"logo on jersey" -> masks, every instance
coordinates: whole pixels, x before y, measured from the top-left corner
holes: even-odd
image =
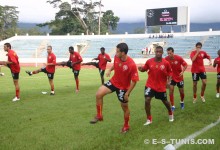
[[[166,67],[163,65],[161,65],[160,68],[162,70]]]
[[[175,61],[174,64],[178,64],[178,61]]]
[[[204,57],[204,54],[202,52],[201,57]]]
[[[51,59],[51,56],[49,56],[49,59]]]
[[[126,65],[123,66],[123,71],[126,71],[128,68],[128,66]]]

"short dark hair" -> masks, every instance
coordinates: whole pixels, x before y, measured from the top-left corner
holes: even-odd
[[[201,42],[197,42],[196,44],[196,48],[197,46],[201,46],[202,48],[202,43]]]
[[[171,51],[174,52],[174,51],[173,47],[169,47],[168,46],[167,51]]]
[[[100,50],[104,50],[105,52],[105,48],[103,47],[101,47]]]
[[[11,49],[11,45],[12,44],[8,43],[3,44],[5,45]]]
[[[69,50],[74,50],[73,46],[71,46],[70,45]]]
[[[162,49],[163,52],[163,47],[161,46],[157,46],[156,49]]]
[[[119,43],[116,47],[121,51],[119,52],[124,52],[126,55],[128,52],[128,45],[125,43]]]

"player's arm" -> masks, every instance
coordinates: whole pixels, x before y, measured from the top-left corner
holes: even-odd
[[[79,64],[83,61],[81,56],[80,55],[76,56],[78,57],[78,61],[74,62],[72,62],[72,66],[76,65],[74,64]]]
[[[115,70],[114,69],[114,65],[112,65],[110,69],[107,70],[106,75],[108,77],[110,77],[111,71]]]
[[[144,72],[148,70],[145,69],[145,66],[139,66],[138,69],[140,72]]]
[[[104,58],[107,62],[111,62],[111,58],[109,56],[105,56]]]
[[[130,87],[129,88],[125,94],[124,96],[124,100],[127,101],[128,101],[129,96],[132,91],[136,85],[137,81],[131,81]]]
[[[215,58],[213,65],[214,69],[217,65],[217,62]]]
[[[206,57],[209,61],[209,65],[211,66],[212,65],[211,56],[210,56],[206,53],[207,56]]]
[[[82,60],[78,60],[78,61],[72,63],[72,65],[78,64],[82,62]]]
[[[168,75],[167,76],[167,88],[169,88],[171,82],[173,71],[172,73],[172,69],[169,63],[168,62],[167,71]]]
[[[192,57],[191,58],[192,62],[195,61],[195,60],[197,57],[200,51],[198,50],[196,50],[196,52],[194,56]]]
[[[182,72],[178,75],[181,76],[182,76],[186,69],[187,69],[188,65],[183,59],[182,68]]]

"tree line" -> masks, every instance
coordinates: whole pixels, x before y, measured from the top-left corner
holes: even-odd
[[[19,11],[17,11],[17,7],[13,6],[0,6],[0,40],[6,39],[15,35],[15,33],[21,35],[26,33],[38,35],[41,34],[40,31],[37,27],[42,27],[48,26],[51,31],[50,34],[53,35],[67,35],[65,34],[78,35],[82,33],[87,35],[92,34],[105,34],[106,32],[110,33],[113,30],[117,30],[117,25],[120,19],[119,17],[115,16],[112,10],[103,11],[102,8],[104,7],[100,0],[95,2],[91,0],[89,2],[85,0],[71,0],[71,3],[66,2],[62,2],[62,0],[48,0],[47,3],[50,3],[54,7],[60,8],[56,14],[54,20],[39,24],[38,23],[36,28],[30,29],[31,30],[20,29],[17,27],[18,21],[18,17]]]

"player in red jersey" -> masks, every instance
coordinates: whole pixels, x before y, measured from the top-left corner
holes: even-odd
[[[32,71],[26,71],[26,73],[30,75],[30,76],[34,74],[38,74],[39,72],[43,72],[47,74],[49,80],[50,88],[51,86],[51,91],[50,95],[55,95],[54,89],[54,85],[53,81],[55,70],[56,61],[56,57],[54,53],[52,51],[52,46],[47,46],[47,52],[48,54],[47,59],[47,63],[43,65],[45,65],[45,67],[43,67],[37,70],[30,72]]]
[[[167,48],[167,52],[168,56],[164,58],[170,63],[172,70],[172,79],[169,86],[169,93],[171,105],[172,106],[171,108],[173,112],[175,110],[174,99],[174,87],[176,84],[179,89],[180,96],[181,100],[180,103],[181,109],[184,109],[184,83],[183,74],[187,67],[187,64],[182,57],[179,56],[174,54],[174,49],[172,47],[168,47],[170,48]]]
[[[118,99],[121,103],[121,106],[123,110],[124,114],[124,125],[122,129],[121,130],[122,133],[126,133],[129,129],[129,125],[130,111],[128,105],[129,100],[129,96],[131,92],[135,86],[137,81],[139,81],[139,78],[136,65],[132,58],[131,58],[127,55],[128,49],[128,47],[126,43],[121,43],[117,45],[116,50],[116,55],[114,58],[114,65],[107,71],[106,75],[108,78],[113,70],[114,70],[114,74],[112,78],[107,82],[99,88],[96,94],[96,104],[97,114],[94,119],[89,122],[93,124],[103,120],[102,110],[103,106],[103,97],[108,94],[114,92],[116,92]]]
[[[11,49],[11,44],[9,43],[5,43],[4,45],[4,49],[7,53],[8,59],[7,61],[0,61],[0,65],[4,65],[9,67],[10,68],[13,79],[13,80],[15,87],[16,94],[14,98],[13,97],[12,101],[16,101],[20,100],[20,94],[19,79],[20,67],[18,55],[14,52],[15,51]]]
[[[78,93],[79,91],[79,78],[78,78],[81,67],[81,63],[83,60],[79,53],[74,51],[74,49],[71,45],[69,48],[70,57],[69,55],[69,60],[66,62],[60,62],[55,65],[58,65],[67,66],[71,68],[72,68],[72,72],[74,73],[75,82],[76,84],[76,88],[75,92]]]
[[[199,80],[200,77],[202,81],[201,94],[201,99],[204,103],[205,102],[205,98],[204,95],[206,87],[207,78],[204,65],[203,59],[208,59],[210,65],[212,64],[211,59],[211,58],[205,51],[201,50],[202,46],[202,43],[198,42],[197,44],[196,42],[196,49],[191,52],[190,57],[192,61],[192,68],[191,68],[193,83],[193,103],[196,103],[197,97],[197,83]]]
[[[101,79],[101,83],[104,84],[104,75],[106,68],[107,62],[111,62],[111,59],[109,55],[105,53],[105,48],[103,47],[100,48],[101,53],[99,54],[97,58],[93,58],[92,60],[96,60],[100,61],[98,63],[96,62],[91,62],[81,64],[83,65],[92,65],[98,68],[99,70],[100,75]]]
[[[216,90],[217,94],[216,92],[216,98],[219,98],[220,96],[220,87],[219,89],[220,85],[220,48],[217,53],[218,55],[217,59],[216,57],[213,64],[214,69],[217,65],[217,77]]]
[[[78,78],[81,67],[81,63],[83,60],[79,53],[74,51],[74,49],[71,45],[69,48],[70,57],[69,55],[69,59],[66,63],[65,61],[56,63],[56,65],[58,65],[67,66],[71,68],[73,73],[74,73],[74,76],[76,84],[76,88],[75,92],[78,93],[79,91],[79,78]]]
[[[138,67],[139,71],[143,72],[148,71],[148,78],[146,82],[144,96],[145,94],[145,109],[147,116],[147,120],[145,124],[143,125],[148,125],[152,123],[151,106],[151,101],[152,97],[155,97],[157,99],[161,99],[161,100],[166,107],[168,111],[169,117],[169,121],[172,122],[174,121],[174,118],[169,101],[167,101],[166,88],[166,87],[170,82],[172,74],[172,70],[170,65],[168,61],[166,61],[163,57],[162,59],[163,49],[161,46],[157,46],[155,52],[155,57],[150,59],[146,61],[145,65],[143,66]]]

